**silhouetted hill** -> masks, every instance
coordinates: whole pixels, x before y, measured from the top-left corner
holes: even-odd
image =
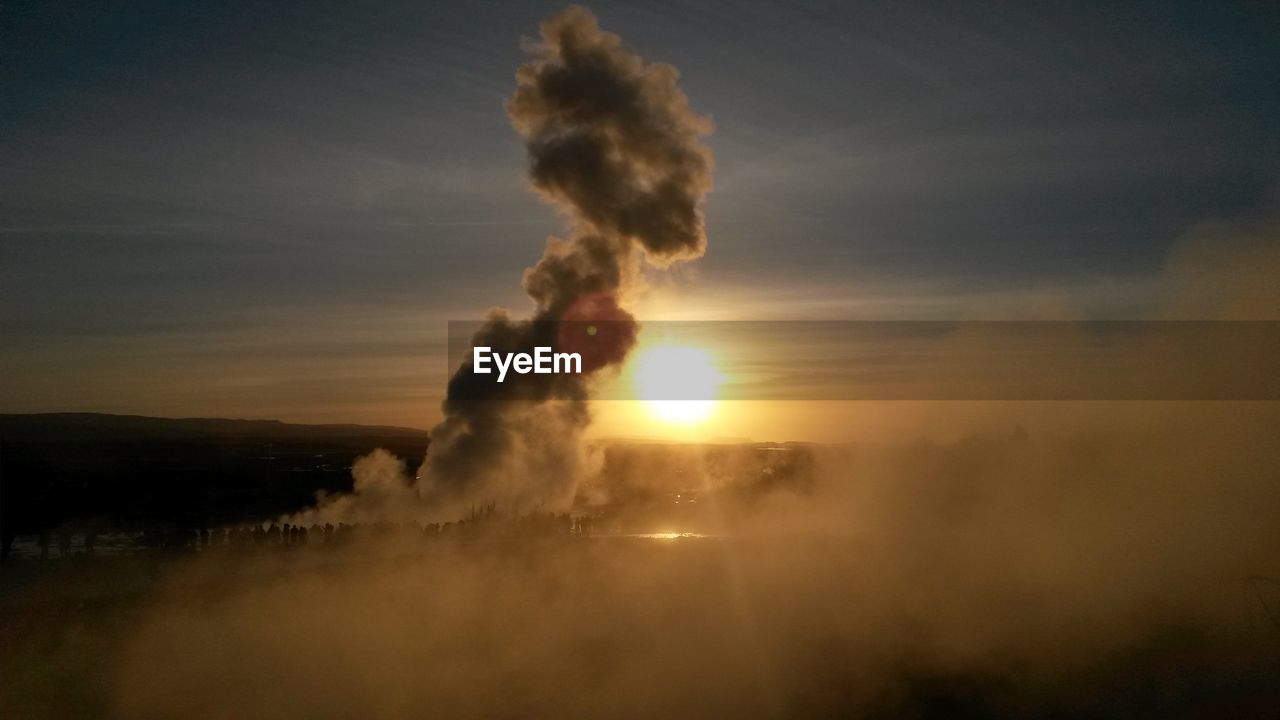
[[[267,420],[176,419],[84,413],[0,415],[0,523],[5,533],[28,533],[69,523],[99,527],[199,526],[260,520],[312,504],[317,491],[345,491],[351,488],[350,466],[355,457],[381,446],[412,463],[420,461],[427,447],[427,432],[410,428],[349,425],[300,425]]]
[[[255,420],[208,418],[182,418],[178,419],[96,413],[42,413],[38,414],[0,414],[0,438],[9,441],[36,441],[108,439],[191,439],[232,438],[268,440],[273,439],[377,437],[400,437],[426,439],[426,430],[389,426],[369,426],[349,424],[292,424],[274,420]]]

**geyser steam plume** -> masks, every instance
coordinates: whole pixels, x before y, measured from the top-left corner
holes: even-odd
[[[445,418],[434,430],[418,488],[420,496],[437,503],[495,501],[508,510],[555,509],[568,504],[585,463],[579,436],[590,420],[587,402],[592,373],[622,361],[635,341],[635,319],[621,307],[620,296],[642,261],[658,267],[702,256],[707,241],[700,204],[711,187],[712,154],[698,139],[711,131],[711,121],[692,112],[671,65],[647,63],[623,46],[618,36],[602,31],[590,11],[574,5],[541,24],[541,41],[528,45],[532,59],[517,72],[518,89],[505,106],[513,124],[525,140],[532,183],[540,194],[569,217],[573,229],[569,238],[551,238],[540,261],[524,272],[523,285],[536,307],[530,320],[515,321],[502,310],[491,311],[472,343],[504,352],[527,352],[537,345],[567,346],[583,355],[583,375],[522,375],[499,386],[469,372],[469,358],[450,380],[443,406]],[[601,321],[606,331],[587,337],[580,321]]]

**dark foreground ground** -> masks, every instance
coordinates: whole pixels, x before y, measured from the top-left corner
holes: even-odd
[[[479,539],[430,545],[388,543],[350,548],[173,556],[147,553],[58,561],[12,560],[0,569],[0,705],[6,718],[152,717],[838,717],[1273,717],[1280,706],[1280,632],[1245,585],[1207,594],[1195,616],[1157,601],[1073,603],[997,587],[990,591],[922,578],[907,581],[853,551],[848,539],[559,538],[531,540]]]

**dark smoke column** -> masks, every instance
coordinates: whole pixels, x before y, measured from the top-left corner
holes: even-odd
[[[667,64],[648,64],[623,46],[618,36],[602,31],[590,11],[574,5],[544,22],[531,61],[517,71],[518,89],[506,105],[514,127],[525,139],[533,187],[572,220],[572,238],[550,238],[543,259],[525,272],[523,286],[536,306],[530,320],[514,321],[503,311],[493,311],[472,342],[504,352],[526,352],[536,345],[564,346],[565,335],[582,326],[575,321],[608,320],[608,329],[585,350],[583,375],[519,375],[500,385],[470,373],[469,360],[451,378],[443,408],[446,417],[434,430],[418,491],[424,498],[442,504],[496,501],[506,511],[566,508],[586,464],[580,435],[590,421],[588,402],[591,373],[622,362],[635,340],[634,319],[621,306],[622,296],[642,262],[659,267],[702,256],[707,244],[701,204],[711,185],[712,157],[699,139],[711,131],[710,121],[693,113],[677,84],[678,72]]]

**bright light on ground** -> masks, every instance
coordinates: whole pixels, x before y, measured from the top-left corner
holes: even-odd
[[[716,396],[724,378],[717,369],[710,353],[704,349],[678,345],[657,345],[639,350],[632,361],[634,385],[637,395],[653,418],[671,425],[694,425],[709,419],[715,408]]]

